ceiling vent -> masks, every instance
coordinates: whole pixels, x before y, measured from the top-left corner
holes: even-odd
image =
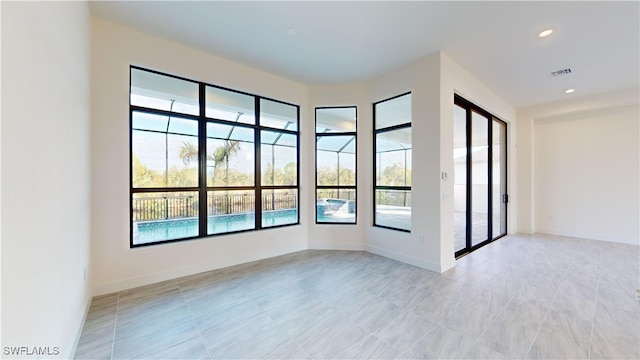
[[[572,73],[570,72],[572,72],[570,68],[566,68],[566,69],[556,71],[552,72],[551,71],[551,76],[554,77],[558,77],[567,75]]]

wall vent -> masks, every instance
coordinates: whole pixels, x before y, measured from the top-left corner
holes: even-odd
[[[572,72],[570,68],[566,68],[566,69],[559,70],[557,71],[551,72],[551,76],[554,77],[564,76],[570,74]]]

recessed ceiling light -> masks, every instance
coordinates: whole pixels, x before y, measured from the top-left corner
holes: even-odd
[[[294,28],[287,28],[285,32],[288,36],[295,36],[297,33],[296,29]]]
[[[551,29],[547,29],[542,31],[538,34],[538,37],[543,38],[548,36],[552,34],[553,32],[553,30]]]
[[[565,91],[566,94],[574,93],[575,91],[575,89],[571,88],[566,90]]]

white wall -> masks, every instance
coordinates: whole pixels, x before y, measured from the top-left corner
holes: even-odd
[[[403,232],[370,226],[365,229],[366,247],[368,251],[436,271],[440,271],[442,262],[440,255],[439,177],[439,148],[440,144],[439,129],[440,106],[439,102],[440,70],[440,54],[434,54],[366,83],[369,104],[408,92],[412,93],[412,182],[412,200],[411,233]],[[373,159],[369,149],[369,162]],[[375,205],[371,201],[369,210]],[[371,174],[371,162],[368,173]]]
[[[410,234],[368,226],[365,230],[366,250],[437,271],[444,271],[455,266],[454,252],[453,193],[454,186],[453,175],[453,124],[454,94],[458,94],[502,119],[508,123],[508,141],[509,151],[514,151],[511,138],[515,130],[515,109],[497,94],[486,87],[471,74],[454,62],[445,53],[436,53],[367,83],[369,101],[374,102],[409,91],[412,91],[412,126],[413,148],[412,225]],[[509,232],[513,233],[517,226],[515,219],[515,207],[512,203],[509,208]],[[515,191],[515,171],[509,168],[508,177],[508,191]],[[440,176],[444,172],[451,176],[446,181]],[[515,168],[515,161],[511,160],[508,167]]]
[[[602,109],[597,111],[537,120],[535,124],[534,142],[535,190],[535,230],[539,232],[635,244],[640,244],[639,224],[640,214],[638,198],[640,194],[639,162],[640,158],[639,120],[640,116],[638,105]]]
[[[306,86],[202,52],[99,20],[95,18],[92,24],[92,87],[91,91],[92,117],[91,139],[92,151],[92,256],[94,295],[107,293],[171,278],[274,256],[307,248],[308,238],[307,225],[313,217],[312,197],[308,195],[313,192],[313,161],[302,161],[300,190],[303,195],[300,202],[301,218],[303,225],[131,249],[129,245],[129,65],[135,65],[301,105],[301,159],[313,159],[313,137],[308,135],[314,133],[313,120],[304,110],[307,106],[308,91]]]
[[[442,181],[440,196],[442,204],[440,209],[441,219],[441,236],[442,242],[441,255],[444,264],[449,264],[453,261],[454,243],[454,226],[453,219],[454,203],[453,199],[454,189],[453,176],[454,172],[453,147],[454,94],[458,94],[467,100],[482,108],[507,123],[507,192],[510,196],[510,202],[507,208],[507,233],[514,233],[518,231],[517,216],[517,209],[518,199],[515,195],[517,187],[516,171],[517,165],[514,154],[516,150],[514,138],[516,134],[516,109],[499,95],[484,85],[470,73],[456,63],[445,54],[441,54],[441,59],[440,128],[440,171],[448,173],[448,181]]]
[[[84,271],[90,266],[89,143],[89,49],[90,19],[87,2],[54,3],[2,2],[2,9],[2,212],[2,346],[51,347],[59,347],[59,355],[46,358],[71,358],[90,296],[88,282],[83,279]]]
[[[315,211],[312,206],[308,212],[309,216],[306,223],[309,224],[309,248],[317,249],[364,250],[364,228],[371,225],[371,194],[372,190],[371,175],[372,146],[371,139],[372,128],[371,121],[371,103],[367,102],[365,86],[362,82],[355,84],[317,85],[309,87],[308,117],[313,123],[315,119],[315,107],[344,106],[357,106],[357,225],[315,224]],[[315,180],[315,158],[313,153],[303,160],[312,165],[312,187]],[[310,204],[315,204],[315,198],[314,187],[303,195],[309,196],[305,203]],[[307,144],[315,144],[315,133],[307,133],[302,135]]]
[[[523,201],[519,215],[519,222],[523,231],[548,233],[638,244],[640,225],[638,183],[639,152],[638,107],[640,92],[638,88],[631,88],[593,96],[569,98],[565,101],[518,109],[519,175],[520,180],[519,196]],[[575,191],[589,192],[589,203],[584,202],[585,196]],[[593,139],[598,133],[603,139]],[[548,152],[557,152],[557,156]],[[608,170],[603,172],[598,167]],[[614,176],[608,171],[615,171]]]

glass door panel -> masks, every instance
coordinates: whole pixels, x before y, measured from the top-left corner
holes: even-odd
[[[453,178],[454,184],[454,234],[455,242],[454,246],[455,252],[465,249],[467,247],[466,240],[467,206],[467,124],[466,109],[456,105],[454,108],[454,146],[453,150],[454,170]]]
[[[507,233],[507,176],[506,123],[494,117],[480,108],[457,96],[456,95],[454,108],[453,145],[453,174],[454,250],[456,256],[461,256],[491,242]]]
[[[488,160],[489,146],[489,119],[482,115],[472,111],[471,126],[471,176],[472,180],[471,185],[471,245],[474,246],[489,239],[489,228],[488,224],[489,206]]]
[[[497,120],[493,120],[492,125],[492,236],[494,239],[506,234],[506,209],[507,203],[505,198],[507,193],[506,182],[506,124]]]

